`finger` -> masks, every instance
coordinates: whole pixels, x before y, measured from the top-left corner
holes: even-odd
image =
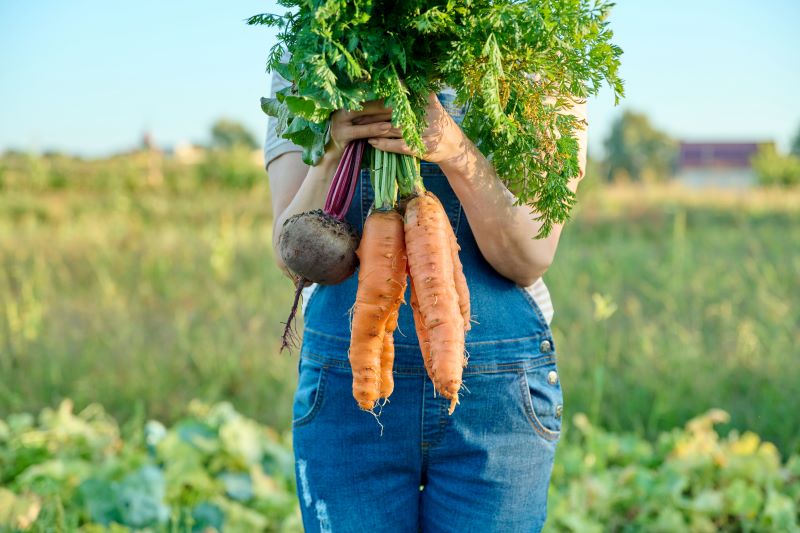
[[[375,114],[391,113],[391,109],[384,106],[383,100],[373,100],[362,103],[362,109],[345,112],[347,119],[352,120],[359,116]]]
[[[373,100],[367,101],[363,103],[361,112],[372,112],[370,113],[380,112],[391,111],[391,108],[386,107],[383,99]]]
[[[402,129],[392,127],[387,131],[375,135],[371,135],[370,137],[385,138],[402,138]]]
[[[360,125],[369,124],[376,122],[383,122],[391,120],[391,111],[373,114],[358,115],[351,120],[352,123]]]
[[[398,139],[379,138],[375,137],[368,140],[369,144],[375,148],[384,151],[407,155],[414,155],[408,146],[402,138]]]
[[[343,132],[345,137],[350,140],[368,138],[383,135],[392,130],[391,122],[378,122],[373,124],[361,125],[355,125],[345,126]]]

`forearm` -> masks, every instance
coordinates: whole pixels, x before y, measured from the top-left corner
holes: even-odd
[[[485,259],[502,275],[523,286],[532,284],[547,270],[554,256],[562,228],[560,224],[554,225],[547,238],[535,239],[542,225],[526,205],[517,206],[515,197],[504,185],[491,165],[442,107],[435,95],[430,95],[427,113],[429,126],[422,136],[426,149],[423,159],[440,165],[462,205],[477,243]],[[581,125],[576,132],[579,147],[578,160],[580,171],[578,176],[567,185],[574,193],[585,171],[587,138],[585,102],[573,102],[558,112],[574,115]],[[397,132],[388,132],[389,138],[374,137],[369,139],[371,146],[390,152],[420,156],[407,145]]]
[[[501,181],[492,165],[465,136],[464,150],[460,156],[441,163],[441,167],[462,205],[477,243],[485,259],[502,275],[523,286],[530,285],[545,273],[553,259],[562,228],[562,224],[555,224],[548,238],[534,239],[541,228],[541,222],[534,220],[537,216],[525,205],[514,205],[516,199]],[[577,189],[579,177],[569,182],[569,187],[574,193]]]

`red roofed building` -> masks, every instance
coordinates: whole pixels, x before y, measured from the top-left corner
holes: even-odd
[[[741,143],[698,143],[682,142],[680,145],[676,177],[681,182],[687,185],[692,186],[748,187],[756,184],[757,178],[751,163],[752,158],[764,143],[753,142]]]

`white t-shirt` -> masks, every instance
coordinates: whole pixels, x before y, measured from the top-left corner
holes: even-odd
[[[288,152],[302,152],[302,148],[288,140],[278,136],[275,131],[276,121],[271,116],[268,122],[264,147],[264,160],[267,167],[272,160]],[[548,324],[552,321],[554,310],[549,291],[541,277],[533,284],[524,288],[537,304]],[[277,73],[273,72],[272,79],[271,96],[274,96],[277,91],[289,86],[291,83]],[[314,284],[302,290],[302,311],[304,312],[318,285]]]

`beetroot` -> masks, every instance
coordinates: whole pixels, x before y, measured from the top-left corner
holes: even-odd
[[[285,265],[295,276],[296,291],[292,308],[283,333],[281,350],[294,345],[295,337],[293,323],[302,289],[310,282],[328,285],[340,283],[352,275],[358,264],[356,252],[360,239],[351,226],[343,219],[351,203],[359,173],[365,145],[362,139],[348,144],[332,180],[323,210],[318,210],[296,214],[285,221],[278,242],[278,251]]]
[[[350,224],[325,213],[321,209],[297,214],[285,221],[278,245],[279,252],[284,263],[293,273],[306,280],[325,285],[339,284],[353,274],[358,263],[356,252],[359,241],[357,234]]]

